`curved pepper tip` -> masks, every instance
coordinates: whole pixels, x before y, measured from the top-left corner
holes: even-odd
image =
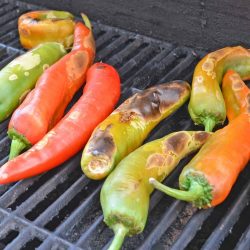
[[[90,21],[87,15],[83,13],[81,13],[81,16],[83,20],[86,27],[89,28],[90,31],[92,31],[92,26]]]

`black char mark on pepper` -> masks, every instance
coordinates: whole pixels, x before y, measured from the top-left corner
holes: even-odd
[[[167,153],[167,151],[171,151],[175,153],[176,154],[180,154],[185,148],[189,140],[189,136],[185,132],[181,132],[169,138],[165,141],[165,147],[164,152]]]
[[[200,142],[201,143],[207,142],[206,141],[211,134],[204,131],[205,132],[199,132],[195,133],[194,138],[195,140]]]
[[[115,151],[115,144],[113,138],[110,133],[110,128],[113,126],[110,124],[104,129],[106,130],[102,130],[98,128],[96,132],[94,134],[93,138],[90,139],[90,142],[88,151],[94,156],[105,155],[106,155],[110,160],[112,156],[114,151]]]
[[[174,82],[162,84],[148,89],[140,93],[138,93],[133,96],[125,101],[117,110],[120,114],[120,122],[127,122],[131,121],[134,117],[139,116],[143,118],[148,121],[157,119],[161,116],[163,111],[178,102],[182,95],[184,95],[190,88],[189,84],[183,81],[174,81]]]

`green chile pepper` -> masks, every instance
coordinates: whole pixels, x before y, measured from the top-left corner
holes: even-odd
[[[189,105],[189,112],[192,119],[196,124],[203,124],[206,131],[212,131],[216,124],[223,124],[226,117],[226,110],[224,101],[221,90],[219,85],[221,84],[223,76],[229,68],[237,72],[241,77],[244,80],[250,79],[250,51],[240,46],[236,47],[227,47],[211,53],[205,56],[197,65],[193,76],[191,95]]]
[[[197,150],[206,142],[210,135],[210,133],[198,131],[180,131],[168,135],[160,139],[147,143],[134,151],[121,161],[113,172],[109,175],[104,184],[101,191],[101,205],[103,210],[105,223],[115,232],[115,236],[109,249],[112,250],[120,248],[125,237],[134,235],[142,232],[145,226],[148,214],[150,193],[151,194],[154,188],[149,182],[149,178],[154,178],[159,181],[163,181],[177,165],[181,159],[185,157],[190,153]]]
[[[148,89],[134,95],[122,104],[107,118],[95,129],[83,152],[81,163],[82,169],[83,171],[89,178],[98,180],[107,176],[120,161],[121,159],[140,146],[153,128],[162,120],[179,108],[188,98],[190,94],[190,87],[188,83],[183,81],[174,81],[172,82],[159,85]]]
[[[42,44],[20,56],[15,59],[3,68],[0,72],[0,122],[7,118],[22,101],[29,91],[34,88],[36,82],[45,69],[47,68],[67,53],[66,52],[62,44],[52,42]]]

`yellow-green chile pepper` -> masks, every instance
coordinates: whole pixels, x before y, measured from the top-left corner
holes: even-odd
[[[240,46],[235,47],[227,47],[208,54],[199,62],[195,69],[193,77],[191,95],[189,105],[189,112],[192,119],[195,123],[204,125],[206,131],[212,131],[216,124],[223,124],[226,117],[226,109],[220,86],[223,76],[229,68],[236,71],[241,77],[244,80],[250,79],[250,51]]]
[[[36,82],[45,69],[54,63],[64,55],[66,54],[64,47],[59,43],[52,42],[48,42],[40,45],[13,60],[0,71],[0,122],[7,118],[22,101],[27,94],[35,87]]]
[[[174,81],[172,82],[163,84],[152,87],[134,95],[122,104],[107,118],[95,129],[83,152],[81,163],[82,169],[83,171],[89,178],[98,180],[106,177],[121,160],[132,151],[140,146],[153,128],[161,121],[176,110],[189,98],[190,92],[190,87],[188,83],[183,81]]]
[[[200,131],[180,131],[168,135],[160,139],[148,143],[142,146],[131,153],[119,163],[115,170],[109,175],[104,184],[101,191],[101,204],[104,215],[104,222],[115,232],[115,236],[109,250],[115,250],[120,248],[125,237],[134,235],[142,232],[145,226],[148,214],[150,194],[152,193],[153,187],[149,182],[149,178],[154,178],[159,181],[163,181],[177,165],[181,159],[185,157],[190,153],[197,150],[206,142],[211,133]]]

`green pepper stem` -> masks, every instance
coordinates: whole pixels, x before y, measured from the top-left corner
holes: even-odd
[[[10,160],[14,158],[20,154],[23,150],[29,147],[29,145],[27,145],[24,141],[19,139],[19,138],[14,136],[12,140],[11,145],[9,157],[9,161]]]
[[[86,17],[88,16],[83,13],[81,13],[82,18],[86,27],[88,27],[91,32],[92,30],[92,26],[90,21],[88,17]]]
[[[168,187],[162,184],[153,178],[150,178],[149,181],[154,187],[155,188],[163,192],[168,195],[177,199],[189,202],[193,202],[201,198],[204,194],[203,188],[199,183],[194,181],[192,182],[191,183],[189,190],[187,191],[180,190]]]
[[[204,122],[205,130],[207,132],[212,132],[213,129],[216,124],[215,120],[211,118],[207,118]]]
[[[114,239],[113,240],[111,244],[108,249],[109,250],[119,250],[121,247],[123,243],[124,239],[127,234],[129,230],[122,224],[119,224],[115,225],[113,229],[115,233]]]

